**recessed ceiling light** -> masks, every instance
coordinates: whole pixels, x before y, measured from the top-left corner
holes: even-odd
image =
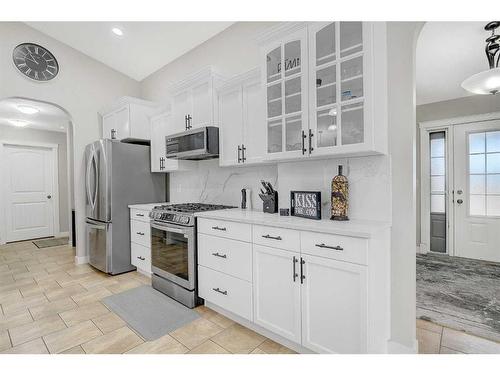
[[[23,127],[27,125],[28,125],[28,121],[24,120],[16,119],[12,119],[14,120],[10,120],[11,124],[17,127]]]
[[[113,27],[115,28],[112,28],[112,32],[116,35],[119,36],[123,36],[123,30],[117,27]]]
[[[19,111],[25,114],[32,115],[30,114],[35,114],[39,112],[39,109],[36,108],[31,106],[25,105],[18,105],[17,108]]]

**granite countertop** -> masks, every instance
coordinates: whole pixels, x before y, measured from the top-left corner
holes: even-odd
[[[343,235],[357,237],[370,238],[376,233],[391,227],[391,223],[387,222],[363,220],[335,221],[326,219],[318,220],[308,219],[290,216],[279,216],[279,214],[271,214],[260,211],[244,210],[237,208],[233,209],[228,209],[196,213],[195,216],[201,218],[215,219],[240,222],[259,225],[263,225],[324,233]]]
[[[161,202],[159,203],[148,203],[138,204],[128,205],[129,208],[134,209],[149,211],[151,211],[155,206],[168,204],[170,202]]]

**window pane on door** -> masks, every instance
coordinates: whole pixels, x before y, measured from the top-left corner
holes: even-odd
[[[473,216],[500,216],[500,131],[488,131],[490,132],[470,133],[468,137],[469,157],[469,213]]]

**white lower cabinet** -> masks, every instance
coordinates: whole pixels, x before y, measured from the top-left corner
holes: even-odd
[[[365,353],[367,349],[367,267],[345,262],[308,255],[302,255],[304,280],[301,288],[302,298],[302,345],[316,352],[325,353]]]
[[[151,248],[147,247],[131,242],[131,263],[135,266],[140,270],[147,274],[151,274]]]
[[[131,251],[131,264],[137,267],[137,271],[149,276],[151,275],[151,238],[149,214],[151,210],[144,209],[130,208],[130,229]]]
[[[297,343],[301,344],[301,289],[299,267],[300,254],[293,252],[266,247],[254,244],[253,257],[254,313],[254,322],[270,331]]]

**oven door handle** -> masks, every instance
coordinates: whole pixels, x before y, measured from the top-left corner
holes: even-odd
[[[151,227],[155,229],[163,231],[167,231],[177,233],[186,235],[186,231],[185,230],[167,226],[161,226],[151,223]]]

